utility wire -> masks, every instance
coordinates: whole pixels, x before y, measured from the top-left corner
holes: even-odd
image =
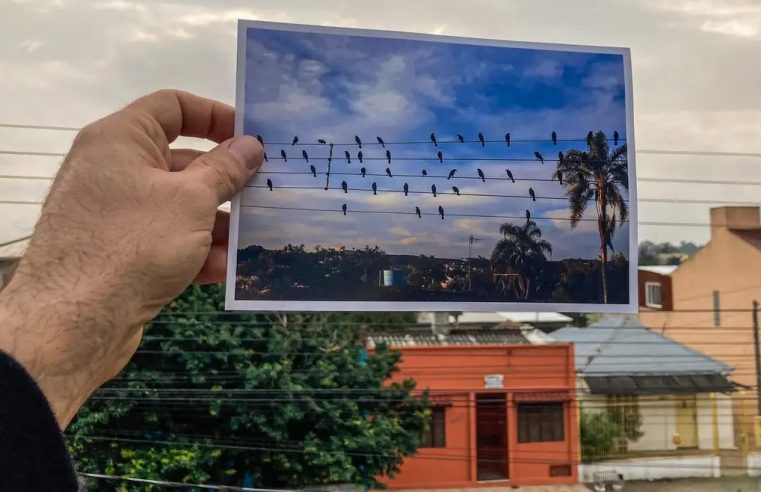
[[[274,489],[256,488],[240,487],[228,485],[220,485],[202,484],[181,482],[152,479],[145,479],[134,477],[119,476],[93,473],[77,472],[78,475],[89,478],[116,481],[139,483],[172,487],[177,487],[221,491],[219,490],[242,492],[296,492],[291,489]]]

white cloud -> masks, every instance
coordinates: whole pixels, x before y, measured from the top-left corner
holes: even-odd
[[[562,73],[562,68],[558,62],[551,60],[544,59],[526,69],[523,73],[523,76],[527,77],[546,78],[558,78]]]

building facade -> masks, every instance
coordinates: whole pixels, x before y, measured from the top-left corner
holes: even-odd
[[[509,486],[577,483],[578,442],[573,348],[567,344],[532,345],[519,330],[490,330],[482,332],[469,331],[465,333],[374,336],[368,340],[371,349],[376,343],[384,343],[402,351],[400,371],[393,379],[415,378],[419,390],[428,389],[433,407],[429,430],[422,438],[423,444],[416,455],[405,460],[399,473],[386,481],[389,488],[456,488],[484,486]]]

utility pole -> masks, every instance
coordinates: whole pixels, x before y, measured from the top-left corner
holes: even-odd
[[[758,319],[759,303],[754,300],[752,312],[753,318],[753,327],[754,349],[755,360],[756,380],[757,415],[761,417],[761,356],[759,352],[759,324]]]
[[[482,239],[475,237],[472,233],[469,238],[468,244],[469,242],[468,251],[468,291],[472,290],[471,270],[471,265],[472,251],[473,243]]]

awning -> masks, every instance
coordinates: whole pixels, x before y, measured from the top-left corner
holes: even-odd
[[[514,393],[514,400],[517,402],[546,402],[569,401],[572,399],[572,395],[571,390],[542,390],[538,391],[522,391]]]
[[[734,386],[725,375],[713,374],[658,375],[620,375],[598,376],[585,376],[585,380],[592,394],[634,394],[638,395],[655,394],[728,392],[734,391]]]

